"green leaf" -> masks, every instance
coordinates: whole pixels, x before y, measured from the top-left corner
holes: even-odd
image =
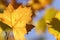
[[[41,29],[44,33],[46,29],[46,23],[44,19],[45,18],[41,18],[37,23],[35,29],[37,30],[35,31],[39,33],[39,32]]]
[[[48,8],[46,11],[44,16],[45,20],[51,21],[53,17],[54,18],[55,17],[58,11],[56,9],[52,8]]]

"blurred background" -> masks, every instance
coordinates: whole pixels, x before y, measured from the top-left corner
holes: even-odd
[[[34,28],[28,33],[29,34],[24,36],[28,39],[26,40],[44,40],[46,38],[46,40],[56,40],[53,35],[51,35],[46,29],[46,32],[40,35],[37,35],[35,31],[35,28]],[[33,25],[35,25],[38,20],[44,15],[45,10],[40,10],[42,11],[35,11],[36,15],[33,19]],[[60,8],[60,0],[54,0],[52,4],[53,5],[47,5],[46,8],[54,7],[55,8],[59,10]],[[29,0],[16,0],[18,4],[19,3],[23,3],[21,4],[26,5],[28,1]],[[10,1],[11,0],[7,0],[8,4]],[[40,39],[43,38],[44,38],[44,39]],[[48,28],[47,27],[47,29],[48,29]]]

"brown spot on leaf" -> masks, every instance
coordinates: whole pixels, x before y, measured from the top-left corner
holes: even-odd
[[[31,24],[27,24],[26,27],[27,33],[28,35],[28,32],[32,30],[35,26]]]
[[[53,18],[51,22],[48,24],[53,26],[51,27],[53,28],[59,32],[60,32],[60,20],[56,19],[58,18]]]

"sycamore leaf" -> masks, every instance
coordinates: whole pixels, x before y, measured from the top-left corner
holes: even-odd
[[[24,36],[27,32],[26,28],[26,24],[28,24],[31,20],[32,12],[30,7],[26,8],[28,7],[25,7],[19,6],[15,11],[12,5],[10,3],[9,5],[6,10],[5,10],[3,14],[0,14],[1,16],[0,17],[2,22],[8,25],[12,28],[13,28],[13,32],[15,40],[25,40],[25,37]]]
[[[40,31],[45,32],[46,28],[46,24],[44,19],[42,17],[37,23],[35,28],[37,33],[40,33]]]
[[[30,8],[24,7],[25,8],[20,7],[12,13],[12,24],[13,28],[14,36],[16,40],[25,40],[24,36],[27,32],[26,31],[26,25],[30,20],[31,22],[31,19],[32,13]],[[17,13],[18,11],[18,15]],[[21,30],[21,31],[20,32],[20,30]],[[18,32],[18,33],[17,34],[17,32]],[[19,37],[19,35],[20,35],[20,36]]]
[[[58,11],[57,10],[53,8],[48,8],[50,9],[47,9],[45,13],[44,18],[46,21],[51,21],[53,17],[54,18],[55,17]]]
[[[51,25],[51,27],[47,26],[49,27],[48,30],[54,37],[55,35],[55,38],[58,38],[59,35],[58,35],[60,32],[60,20],[57,19],[59,18],[53,18],[48,25]]]
[[[55,17],[51,19],[50,23],[48,23],[48,32],[52,34],[55,38],[59,40],[60,36],[59,38],[60,32],[60,27],[59,29],[60,25],[60,19],[59,15],[60,17],[60,12],[58,11],[55,16]],[[50,24],[50,28],[49,26]]]

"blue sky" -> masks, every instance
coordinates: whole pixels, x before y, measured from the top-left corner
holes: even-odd
[[[51,5],[45,8],[53,7],[59,10],[60,8],[60,0],[54,0],[52,4],[53,5]],[[37,22],[43,15],[45,10],[41,10],[43,11],[36,11],[37,15],[34,19],[34,22]],[[34,29],[33,28],[31,32],[28,33],[30,34],[25,36],[29,39],[28,40],[30,39],[31,40],[31,38],[39,37],[36,35],[36,34]],[[55,40],[55,39],[50,33],[46,32],[45,34],[47,38],[47,40]],[[20,2],[24,4],[27,4],[25,3],[29,0],[17,0],[18,3],[20,3]]]

